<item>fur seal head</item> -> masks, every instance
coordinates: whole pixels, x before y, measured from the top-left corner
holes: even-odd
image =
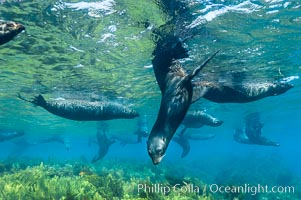
[[[165,137],[155,136],[157,137],[153,137],[150,141],[149,139],[147,143],[148,149],[148,153],[152,160],[154,165],[155,165],[159,164],[165,155],[165,153],[167,146],[166,139]]]
[[[15,37],[18,34],[24,30],[25,30],[25,28],[22,24],[10,21],[6,21],[0,20],[0,45],[1,45],[9,41]]]

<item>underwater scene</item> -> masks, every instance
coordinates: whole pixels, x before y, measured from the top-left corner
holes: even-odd
[[[40,1],[18,0],[0,0],[0,200],[111,200],[132,199],[175,200],[301,200],[301,150],[300,146],[301,106],[301,2],[290,0],[88,0],[46,0]]]

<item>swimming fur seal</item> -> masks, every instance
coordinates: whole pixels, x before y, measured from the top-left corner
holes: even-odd
[[[246,103],[262,99],[270,96],[274,96],[279,95],[284,93],[293,87],[293,85],[287,82],[281,82],[277,81],[273,82],[250,83],[232,84],[226,83],[220,84],[222,83],[199,81],[199,82],[193,82],[194,101],[202,97],[208,100],[218,103]]]
[[[96,101],[90,102],[92,101],[78,100],[62,100],[46,101],[42,95],[38,95],[32,100],[27,100],[23,98],[19,93],[18,97],[23,100],[31,103],[35,105],[43,108],[49,112],[55,115],[72,120],[83,121],[97,121],[117,119],[130,119],[140,116],[137,112],[125,106],[118,103],[103,101],[105,102]]]
[[[97,127],[97,133],[96,135],[98,147],[99,147],[98,154],[93,158],[92,163],[93,163],[103,158],[108,152],[111,145],[115,143],[115,140],[111,139],[113,138],[108,138],[106,133],[108,132],[109,127],[107,123],[103,122],[98,122]]]
[[[24,131],[10,130],[6,130],[2,129],[4,130],[0,130],[0,142],[12,139],[23,136],[25,134]]]
[[[25,30],[25,27],[21,24],[11,21],[6,21],[0,20],[0,45],[4,44],[11,40],[18,34],[24,30]]]
[[[208,114],[203,111],[189,111],[186,115],[182,123],[186,128],[200,128],[205,125],[210,126],[216,127],[219,126],[223,124],[223,121]]]
[[[157,119],[151,131],[147,144],[148,152],[154,164],[160,163],[165,154],[167,148],[170,141],[179,125],[183,120],[190,105],[202,97],[211,101],[219,103],[245,103],[254,101],[271,96],[279,95],[284,93],[293,87],[290,83],[278,81],[274,82],[252,83],[243,82],[240,84],[234,84],[199,81],[191,81],[199,72],[218,52],[216,52],[201,65],[189,74],[187,75],[178,59],[180,59],[188,57],[187,51],[182,45],[180,39],[175,36],[171,37],[164,40],[159,41],[156,48],[153,53],[155,56],[152,62],[155,75],[157,81],[162,94],[161,103]]]
[[[149,130],[146,116],[144,115],[143,117],[138,119],[137,125],[137,129],[135,133],[133,134],[137,135],[137,143],[138,143],[142,142],[142,138],[148,137],[149,135]]]
[[[148,153],[155,165],[160,163],[165,154],[167,148],[176,130],[184,118],[192,102],[193,90],[192,80],[202,69],[218,52],[216,52],[202,63],[201,65],[194,69],[191,73],[187,74],[182,67],[182,66],[178,59],[188,57],[187,52],[182,45],[178,38],[168,40],[163,49],[161,45],[158,45],[154,52],[155,57],[152,62],[155,75],[157,81],[162,94],[162,97],[159,112],[155,123],[150,133],[147,143]],[[179,42],[172,43],[176,40]]]
[[[63,136],[59,134],[54,134],[56,135],[53,135],[48,138],[43,139],[39,140],[38,144],[39,142],[39,144],[50,143],[58,143],[63,144],[68,151],[70,150],[70,142],[68,137],[63,137]]]
[[[262,136],[262,132],[261,130],[263,127],[263,123],[260,122],[259,113],[255,112],[257,113],[252,113],[246,116],[245,121],[245,127],[244,131],[241,129],[237,128],[233,137],[235,141],[246,144],[254,144],[268,146],[272,146],[279,147],[280,145],[281,144],[272,141]]]
[[[112,140],[107,137],[106,133],[102,132],[97,132],[97,140],[99,148],[98,153],[93,159],[92,162],[93,163],[103,158],[104,158],[104,157],[108,152],[110,147],[114,142],[115,144],[115,140]]]

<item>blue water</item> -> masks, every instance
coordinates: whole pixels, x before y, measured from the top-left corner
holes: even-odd
[[[132,171],[143,164],[148,169],[153,169],[152,162],[148,155],[145,137],[140,144],[121,145],[117,142],[112,145],[104,158],[96,163],[91,164],[91,160],[97,154],[98,146],[90,141],[96,139],[97,123],[72,121],[53,115],[41,108],[19,100],[15,95],[20,92],[28,98],[42,93],[47,99],[64,98],[89,99],[96,96],[125,104],[147,116],[149,130],[154,124],[160,104],[161,95],[151,66],[152,52],[155,46],[152,39],[152,30],[168,21],[168,15],[153,1],[116,0],[96,1],[4,1],[0,1],[0,19],[17,21],[25,25],[26,31],[22,33],[6,44],[0,46],[0,129],[25,130],[25,136],[1,142],[0,162],[17,162],[38,165],[42,162],[46,164],[82,162],[91,167],[102,168],[109,161],[115,162],[117,168],[127,162],[134,166]],[[228,81],[232,73],[243,72],[248,82],[272,81],[291,76],[294,88],[279,96],[270,97],[246,104],[218,104],[202,99],[192,105],[190,109],[203,110],[225,122],[221,127],[204,127],[190,131],[215,134],[215,138],[204,141],[190,141],[191,149],[187,157],[181,158],[182,149],[175,143],[171,141],[163,161],[156,168],[165,172],[175,171],[174,175],[195,177],[208,184],[217,182],[227,184],[230,180],[237,184],[242,183],[280,185],[291,184],[300,189],[301,167],[300,157],[301,89],[301,33],[301,5],[300,1],[266,0],[255,1],[243,0],[224,1],[220,0],[193,0],[185,2],[189,11],[193,18],[179,20],[185,21],[186,27],[178,30],[179,34],[189,30],[197,30],[199,34],[185,43],[190,55],[189,59],[183,60],[185,69],[191,70],[217,49],[222,50],[197,79]],[[262,131],[264,136],[280,143],[280,147],[272,147],[240,144],[233,140],[234,128],[244,126],[244,117],[251,112],[259,112],[264,126]],[[135,141],[137,125],[137,119],[106,121],[109,126],[108,136],[118,133]],[[38,144],[39,140],[47,138],[58,133],[70,142],[70,150],[62,143],[52,143]],[[284,195],[278,199],[301,199],[300,191],[294,194]],[[285,172],[290,180],[283,183],[276,178]],[[263,196],[257,199],[273,199],[277,196]],[[20,139],[28,143],[24,146],[16,142]],[[150,177],[156,180],[158,174],[151,174]],[[145,21],[149,23],[148,27],[144,26]]]

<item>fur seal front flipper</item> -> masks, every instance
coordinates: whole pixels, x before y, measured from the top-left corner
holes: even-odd
[[[182,147],[182,151],[181,158],[187,157],[186,156],[188,155],[190,151],[190,144],[188,139],[185,135],[181,135],[179,136],[175,136],[173,139],[173,141],[180,145],[181,149]]]
[[[183,49],[181,52],[185,52],[185,50],[179,42],[175,47],[163,52],[162,54],[159,53],[158,57],[163,58],[162,63],[161,64],[156,55],[153,61],[153,67],[158,84],[161,90],[162,96],[159,112],[155,123],[148,138],[147,144],[148,152],[154,164],[159,164],[164,156],[167,148],[176,130],[184,118],[192,102],[192,95],[193,91],[192,80],[199,72],[218,52],[216,52],[206,60],[190,74],[186,74],[179,61],[177,56],[178,48]]]
[[[117,119],[130,119],[140,116],[137,112],[125,106],[118,103],[105,101],[103,102],[97,101],[93,102],[81,100],[64,100],[46,101],[42,95],[38,95],[32,100],[28,100],[24,98],[18,93],[18,97],[23,100],[31,103],[35,105],[43,108],[49,112],[55,115],[72,120],[83,121],[97,121]]]
[[[21,24],[14,22],[10,21],[6,21],[0,20],[0,45],[4,44],[11,40],[17,35],[24,30],[25,30],[25,27]]]

